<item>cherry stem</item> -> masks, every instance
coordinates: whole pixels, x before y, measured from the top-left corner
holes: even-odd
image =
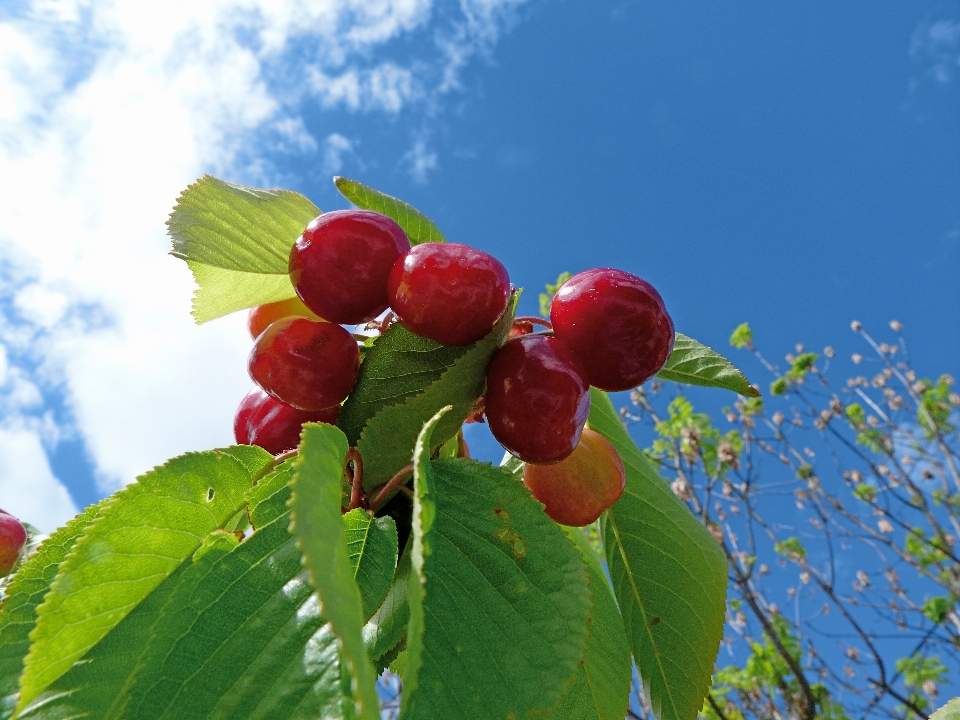
[[[549,330],[553,329],[552,322],[536,316],[519,316],[514,319],[514,323],[521,322],[527,322],[532,324],[539,325]]]
[[[351,447],[346,454],[344,472],[349,474],[351,482],[351,497],[348,511],[361,507],[363,504],[362,484],[363,480],[363,465],[362,458],[359,452],[355,447]],[[352,470],[349,468],[352,462]]]
[[[277,455],[259,472],[255,475],[252,481],[252,485],[256,486],[263,478],[288,459],[295,457],[298,453],[298,449],[293,449]]]
[[[384,485],[381,488],[369,505],[375,513],[392,491],[398,488],[402,483],[413,471],[414,465],[410,463],[399,471]]]

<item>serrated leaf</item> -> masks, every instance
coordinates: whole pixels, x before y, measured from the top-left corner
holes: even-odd
[[[140,477],[137,482],[116,493],[83,533],[61,565],[50,590],[40,607],[21,681],[20,707],[31,701],[99,641],[199,547],[204,538],[244,507],[244,493],[252,483],[251,458],[260,457],[264,468],[273,456],[253,446],[184,455]]]
[[[373,518],[366,512],[358,508],[347,513],[342,517],[346,530],[346,541],[350,563],[355,568],[354,576],[361,591],[363,614],[364,619],[371,617],[383,601],[390,587],[398,559],[398,537],[395,523],[392,517],[386,516]]]
[[[443,417],[431,437],[435,450],[456,434],[486,388],[486,370],[493,355],[506,339],[513,320],[516,304],[516,294],[504,314],[489,334],[482,340],[465,348],[455,357],[451,354],[444,355],[445,366],[432,365],[429,382],[422,385],[420,392],[407,394],[401,401],[381,407],[366,423],[356,445],[364,460],[364,487],[369,489],[385,483],[412,459],[414,444],[423,426],[442,406],[451,405],[453,409]],[[396,378],[404,374],[402,362],[396,359],[391,371]],[[378,381],[369,373],[365,382],[373,384]],[[376,405],[368,403],[365,410],[370,411]],[[378,368],[383,360],[382,355],[378,360]]]
[[[201,324],[237,311],[294,297],[295,293],[288,275],[277,275],[243,272],[221,268],[193,261],[186,262],[192,272],[197,286],[192,303],[192,314],[197,324]]]
[[[399,559],[393,580],[381,605],[363,627],[363,638],[371,659],[380,667],[384,665],[381,661],[399,644],[406,634],[409,615],[408,586],[411,567],[409,545]]]
[[[727,577],[727,567],[723,551],[707,530],[677,498],[633,442],[607,394],[591,388],[591,409],[587,425],[607,438],[621,456],[626,472],[626,487],[622,498],[604,514],[602,531],[611,581],[617,598],[630,644],[649,700],[657,720],[694,720],[708,691],[723,631]]]
[[[321,213],[314,204],[298,193],[286,190],[265,190],[229,183],[207,175],[183,191],[167,222],[168,232],[173,241],[172,255],[185,260],[246,273],[287,274],[290,249],[307,224]]]
[[[79,716],[134,720],[196,718],[241,720],[247,718],[308,718],[337,716],[342,697],[338,642],[324,622],[285,516],[261,528],[240,544],[227,533],[213,533],[191,560],[183,564],[78,663],[29,706],[21,717],[59,720]]]
[[[362,640],[363,616],[361,594],[351,565],[346,536],[346,529],[341,512],[341,482],[348,445],[347,439],[339,429],[331,425],[309,423],[304,426],[299,455],[294,462],[295,476],[292,484],[291,511],[291,530],[296,537],[313,586],[316,590],[325,614],[342,645],[342,654],[358,687],[354,698],[358,717],[362,720],[379,720],[379,702],[375,687],[376,677]]]
[[[591,597],[590,619],[583,659],[571,684],[567,687],[559,704],[546,716],[545,720],[622,720],[627,714],[632,676],[631,654],[621,616],[600,560],[580,528],[566,528],[567,535],[578,549],[585,564]]]
[[[665,366],[657,375],[658,379],[707,387],[726,389],[747,397],[759,397],[760,393],[751,385],[741,371],[721,355],[712,349],[681,333],[676,333],[674,348]]]
[[[385,194],[370,187],[344,177],[334,177],[334,183],[340,193],[357,207],[378,212],[391,218],[401,226],[412,245],[428,242],[446,242],[445,238],[437,226],[424,214],[406,202]]]
[[[945,705],[936,711],[930,716],[929,720],[960,720],[960,697],[956,697],[951,700]]]
[[[64,526],[49,536],[20,568],[6,589],[0,609],[0,718],[6,720],[12,716],[17,704],[19,680],[30,644],[29,635],[36,623],[37,609],[50,588],[60,566],[80,535],[92,521],[98,517],[108,498],[95,505],[90,506]]]
[[[589,603],[584,566],[575,548],[527,491],[504,470],[467,459],[429,460],[430,434],[440,421],[440,412],[425,427],[416,445],[412,567],[402,718],[406,720],[446,718],[483,719],[528,718],[555,705],[574,673],[584,650]]]

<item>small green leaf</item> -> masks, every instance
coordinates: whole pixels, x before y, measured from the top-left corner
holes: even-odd
[[[357,207],[375,211],[390,217],[402,227],[412,245],[428,242],[446,242],[445,238],[437,226],[425,215],[407,203],[355,181],[339,176],[334,178],[334,183],[340,193]]]
[[[396,526],[393,518],[386,516],[372,519],[368,513],[358,508],[347,513],[342,517],[346,530],[346,539],[350,563],[355,568],[354,576],[361,590],[363,614],[364,619],[371,617],[383,601],[391,585],[398,558],[398,542]]]
[[[292,298],[296,295],[288,275],[258,274],[225,269],[192,261],[186,263],[192,272],[197,286],[192,303],[192,315],[198,325],[240,310]]]
[[[341,482],[348,445],[347,439],[337,427],[320,423],[309,423],[304,426],[299,456],[294,462],[295,472],[290,503],[292,513],[291,527],[303,555],[303,561],[319,597],[324,614],[342,644],[343,656],[358,686],[353,698],[359,718],[363,720],[379,720],[379,702],[375,687],[376,677],[362,640],[363,617],[361,592],[354,577],[355,572],[350,562],[345,523],[341,514]]]
[[[707,387],[713,387],[730,390],[746,397],[757,397],[760,393],[752,387],[742,372],[725,358],[710,348],[681,333],[676,333],[674,348],[664,368],[656,376],[663,380]]]
[[[945,705],[939,709],[930,716],[929,720],[960,720],[960,697],[956,697],[951,700]]]
[[[735,348],[740,349],[745,347],[750,348],[752,343],[753,335],[748,323],[741,323],[733,332],[729,340],[729,344]]]
[[[47,538],[20,568],[6,589],[0,609],[0,719],[5,720],[11,717],[16,706],[18,694],[18,683],[23,667],[23,662],[30,646],[29,635],[36,623],[37,610],[55,578],[59,567],[80,535],[93,520],[97,518],[110,499],[91,506]]]
[[[369,489],[385,483],[412,459],[414,444],[424,424],[442,407],[449,404],[453,409],[443,417],[432,436],[435,450],[455,435],[486,388],[486,370],[493,355],[506,339],[512,323],[516,301],[515,297],[491,332],[481,341],[460,350],[457,355],[447,354],[442,356],[448,364],[440,368],[431,362],[431,372],[421,376],[432,378],[415,393],[408,394],[395,404],[383,406],[366,424],[356,445],[364,459],[364,487]],[[360,383],[374,384],[387,381],[371,371],[365,375],[362,367]],[[405,378],[403,366],[393,365],[390,372]],[[376,406],[367,402],[366,411]],[[340,418],[347,413],[349,400]],[[369,355],[378,347],[375,343]],[[351,414],[346,422],[352,422]]]
[[[138,481],[115,494],[83,533],[61,566],[48,594],[37,610],[37,624],[30,637],[32,643],[21,680],[20,706],[24,706],[67,670],[102,638],[199,547],[206,535],[223,525],[244,506],[244,493],[252,484],[251,459],[259,456],[261,468],[273,459],[270,454],[256,447],[236,448],[184,455],[140,477]]]
[[[954,606],[954,601],[951,597],[937,596],[926,600],[922,607],[923,614],[936,624],[943,622],[949,611]]]
[[[558,277],[555,283],[546,285],[546,293],[539,294],[539,303],[541,316],[547,319],[550,315],[550,310],[553,298],[561,286],[573,276],[568,272],[562,272]]]
[[[592,388],[589,427],[605,436],[619,453],[626,471],[626,487],[622,498],[602,516],[603,537],[612,585],[619,603],[631,649],[657,720],[694,720],[708,691],[724,627],[727,566],[723,551],[705,527],[687,509],[664,482],[629,435],[607,394]]]
[[[775,543],[774,548],[777,553],[796,560],[801,560],[806,558],[806,551],[797,537],[790,537],[783,541]]]
[[[622,720],[627,714],[632,676],[631,655],[622,619],[599,558],[580,528],[565,528],[567,535],[580,552],[586,567],[591,597],[590,620],[583,658],[572,683],[567,687],[559,704],[546,716],[546,720]]]
[[[785,377],[780,377],[773,381],[770,386],[771,394],[775,396],[781,396],[787,393],[787,382]]]
[[[307,224],[321,213],[319,209],[300,193],[284,190],[263,190],[229,183],[207,175],[183,191],[167,223],[168,233],[173,241],[172,255],[185,260],[241,272],[287,275],[290,249]]]
[[[416,443],[412,566],[402,717],[406,720],[446,718],[483,719],[530,718],[554,705],[573,676],[584,649],[589,603],[583,561],[561,529],[543,513],[541,505],[507,471],[468,459],[429,460],[430,434],[440,422],[442,410],[425,426]]]

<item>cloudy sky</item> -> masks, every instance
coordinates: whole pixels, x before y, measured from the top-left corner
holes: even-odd
[[[433,217],[449,237],[488,250],[505,262],[516,285],[527,287],[524,312],[536,312],[536,293],[561,271],[612,265],[637,273],[661,289],[679,329],[721,349],[731,329],[747,319],[775,356],[799,343],[842,346],[853,317],[880,331],[894,316],[903,322],[922,374],[960,371],[960,5],[953,3],[754,3],[722,7],[634,0],[223,0],[146,3],[129,0],[14,0],[0,4],[0,506],[46,530],[170,456],[230,443],[233,412],[250,385],[244,366],[249,344],[239,315],[196,327],[188,314],[193,283],[183,263],[168,256],[164,222],[180,190],[205,172],[252,186],[296,188],[326,210],[346,206],[331,188],[331,175],[344,174],[408,200]]]

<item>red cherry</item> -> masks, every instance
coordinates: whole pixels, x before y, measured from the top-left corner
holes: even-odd
[[[318,412],[305,412],[292,407],[270,396],[259,387],[255,387],[243,399],[236,414],[234,424],[235,437],[238,444],[255,445],[275,455],[297,448],[299,444],[302,425],[306,422],[322,422],[334,425],[341,408],[340,404]]]
[[[248,367],[251,378],[271,396],[297,409],[307,411],[320,411],[341,403],[352,390],[359,372],[360,355],[356,340],[342,326],[329,322],[317,322],[303,318],[290,317],[275,321],[258,337],[249,357]]]
[[[596,521],[603,512],[619,500],[625,488],[625,475],[623,463],[613,446],[600,434],[585,427],[574,452],[558,463],[550,465],[525,464],[523,472],[523,481],[537,500],[544,504],[546,514],[560,524],[571,526],[585,526]]]
[[[313,312],[333,323],[356,324],[374,319],[388,307],[387,282],[391,269],[401,254],[411,247],[402,227],[386,216],[369,210],[342,210],[323,214],[310,222],[291,250],[289,265],[290,277],[298,295]]]
[[[425,243],[413,247],[396,261],[388,279],[388,294],[390,306],[406,329],[445,345],[460,346],[476,342],[488,334],[505,309],[509,298],[510,286],[507,270],[500,262],[487,253],[457,243]]]
[[[27,539],[27,534],[23,525],[15,517],[0,511],[0,578],[8,575],[16,564]]]
[[[586,370],[586,378],[591,385],[606,391],[622,391],[640,385],[658,373],[668,360],[674,344],[674,325],[659,294],[649,283],[632,274],[614,269],[600,268],[582,272],[572,277],[560,287],[552,302],[550,315],[556,338],[569,347]]]
[[[260,335],[267,326],[280,319],[292,316],[305,317],[317,321],[323,321],[323,319],[308,309],[298,297],[288,299],[252,308],[248,314],[247,325],[249,333],[254,340]]]
[[[509,341],[496,353],[488,369],[485,411],[490,430],[498,441],[510,452],[528,463],[556,463],[571,454],[577,445],[589,411],[590,404],[589,387],[583,377],[583,371],[573,354],[555,338],[538,335],[527,335]]]

